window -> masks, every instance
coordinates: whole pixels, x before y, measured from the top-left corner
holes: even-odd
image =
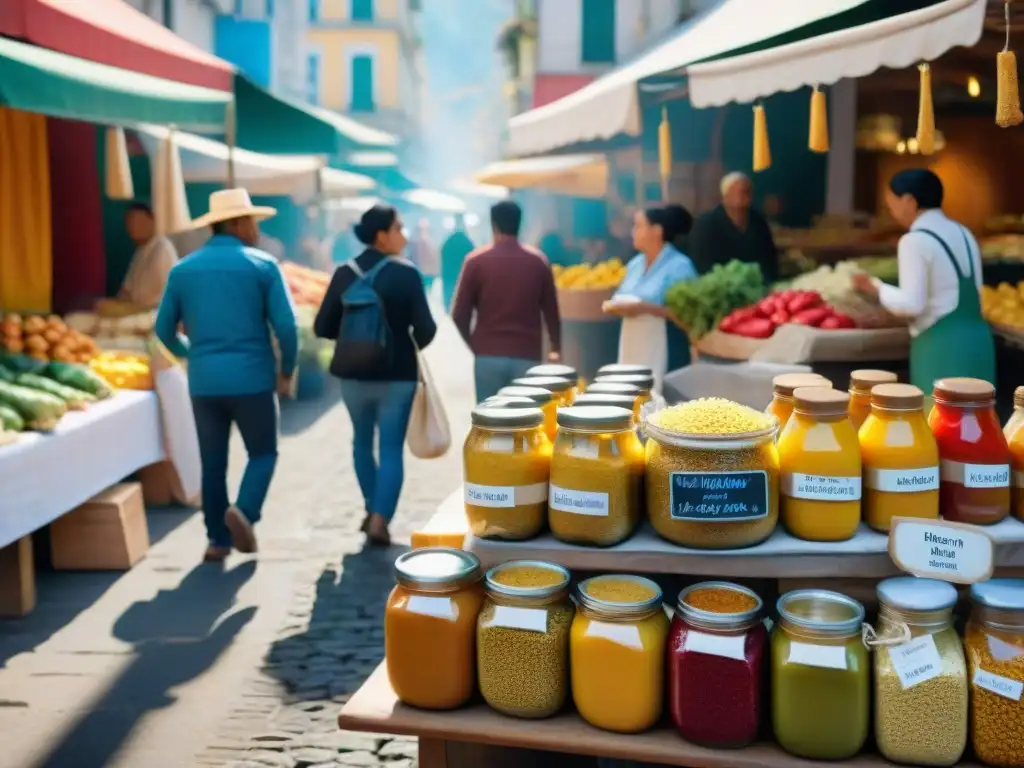
[[[614,63],[616,58],[615,38],[616,34],[616,0],[582,0],[581,39],[581,62],[586,63]]]
[[[319,53],[314,52],[307,55],[307,102],[317,106],[320,102],[321,62]]]
[[[350,109],[354,112],[371,112],[375,111],[374,88],[374,58],[372,54],[363,53],[352,56],[350,63],[351,84],[350,99]]]
[[[350,21],[374,21],[374,0],[350,0]]]
[[[320,16],[320,4],[319,0],[308,0],[308,20],[312,22],[318,21]]]

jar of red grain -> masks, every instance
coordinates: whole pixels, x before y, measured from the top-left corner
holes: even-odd
[[[762,600],[751,589],[727,582],[702,582],[681,591],[670,633],[668,658],[669,706],[673,722],[681,735],[690,742],[713,748],[740,748],[752,743],[756,738],[762,715],[763,687],[767,632],[761,620]]]

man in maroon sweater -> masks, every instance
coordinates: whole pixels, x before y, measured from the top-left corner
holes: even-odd
[[[542,314],[551,344],[550,361],[558,361],[560,346],[560,321],[553,275],[544,253],[521,244],[518,239],[523,213],[518,204],[504,200],[491,208],[491,220],[494,243],[469,255],[463,267],[456,292],[452,317],[460,333],[475,355],[475,381],[477,402],[484,400],[540,362],[542,355]]]

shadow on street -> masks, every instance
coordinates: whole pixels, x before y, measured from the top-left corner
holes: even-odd
[[[340,383],[335,377],[328,375],[326,379],[325,389],[319,396],[306,400],[284,400],[281,405],[280,422],[280,428],[282,436],[291,436],[303,433],[327,413],[335,407],[343,407],[341,402]]]

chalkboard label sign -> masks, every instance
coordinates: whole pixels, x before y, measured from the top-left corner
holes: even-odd
[[[765,518],[769,510],[769,485],[767,471],[742,471],[737,472],[711,472],[705,473],[671,472],[670,477],[670,490],[671,518],[691,522],[735,522]]]

